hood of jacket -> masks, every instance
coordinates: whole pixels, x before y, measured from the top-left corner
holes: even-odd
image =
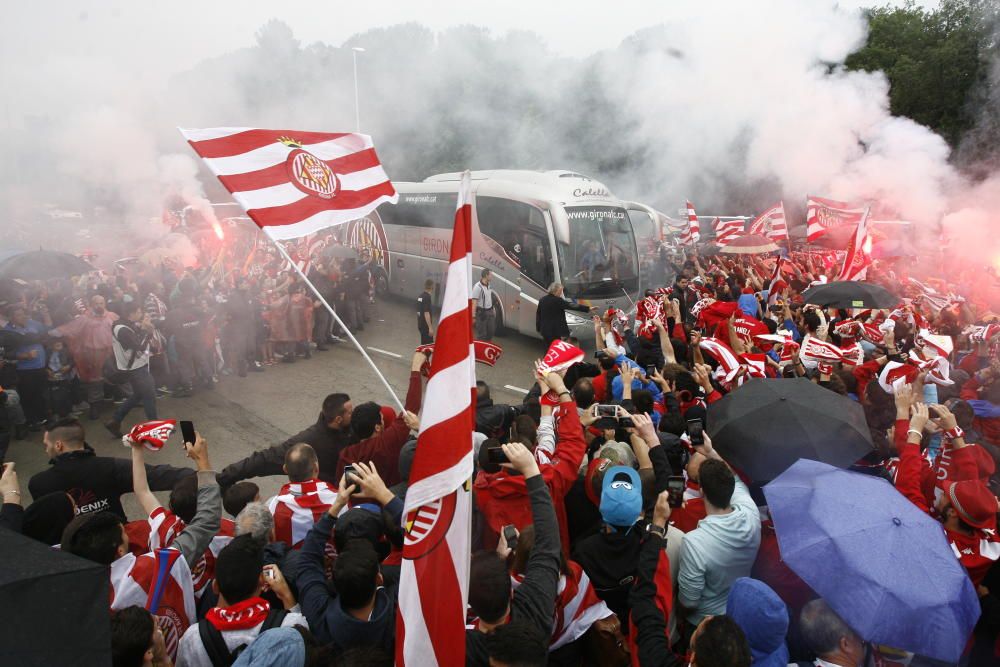
[[[475,491],[487,494],[496,500],[520,499],[527,505],[527,487],[523,476],[510,474],[504,470],[494,473],[488,473],[480,471],[475,478],[474,485]]]
[[[785,641],[789,625],[788,611],[785,605],[775,592],[763,582],[746,577],[741,577],[735,581],[730,589],[727,601],[726,612],[743,630],[748,640],[755,666],[774,667],[787,665],[789,656]]]
[[[88,458],[96,456],[96,452],[86,441],[82,449],[65,452],[49,460],[49,463],[53,465],[55,464],[67,462],[75,460]]]
[[[331,618],[328,624],[334,644],[340,647],[349,647],[359,645],[367,645],[384,646],[385,642],[391,642],[394,631],[396,606],[384,589],[380,587],[376,593],[376,600],[370,620],[364,621],[356,618],[343,609],[339,598],[329,607]]]

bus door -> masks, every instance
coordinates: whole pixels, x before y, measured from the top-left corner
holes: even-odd
[[[540,208],[527,203],[499,197],[477,196],[478,219],[481,233],[489,245],[502,254],[510,270],[500,277],[505,284],[504,288],[508,295],[504,298],[504,325],[529,335],[537,335],[535,327],[535,316],[538,300],[546,293],[548,286],[555,278],[548,227],[544,213]]]
[[[645,207],[628,203],[628,214],[635,238],[638,252],[640,282],[639,287],[640,294],[646,289],[662,286],[665,279],[665,275],[659,259],[660,236],[657,230],[657,221],[653,212]]]

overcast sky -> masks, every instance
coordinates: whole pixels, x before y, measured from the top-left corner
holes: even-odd
[[[614,46],[637,29],[695,13],[703,15],[726,11],[727,2],[678,0],[617,0],[611,4],[605,0],[505,0],[498,2],[443,0],[372,1],[318,0],[175,0],[168,2],[149,0],[50,0],[7,3],[0,31],[0,73],[26,60],[34,63],[63,56],[101,60],[107,57],[157,78],[187,68],[202,59],[252,44],[256,29],[273,17],[288,23],[297,37],[306,43],[320,41],[338,45],[354,34],[378,27],[415,20],[437,30],[469,22],[498,31],[522,29],[540,33],[550,48],[563,55],[580,56]],[[857,7],[872,4],[871,0],[839,0],[842,7]],[[918,5],[934,6],[937,0],[921,0]]]

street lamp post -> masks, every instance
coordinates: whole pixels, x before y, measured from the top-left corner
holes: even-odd
[[[365,52],[365,49],[361,47],[352,47],[353,70],[354,82],[354,89],[356,120],[356,131],[360,133],[360,118],[359,97],[358,84],[357,61],[357,54]]]

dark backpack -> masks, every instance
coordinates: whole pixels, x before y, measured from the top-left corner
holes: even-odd
[[[213,665],[217,667],[221,666],[228,667],[232,665],[243,651],[247,648],[247,644],[242,644],[230,652],[219,630],[205,619],[198,621],[200,639]],[[288,612],[283,609],[271,609],[262,625],[258,635],[270,629],[280,627]]]

